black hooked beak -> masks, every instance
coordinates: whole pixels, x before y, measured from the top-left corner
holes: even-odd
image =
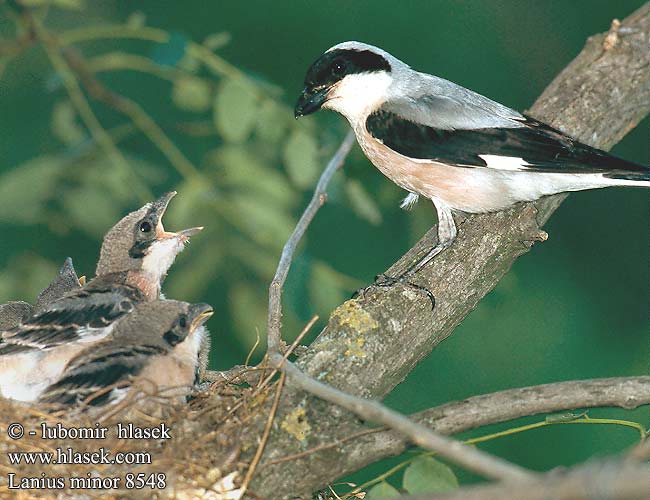
[[[326,87],[316,90],[305,87],[296,104],[294,111],[294,115],[296,119],[302,116],[306,116],[319,110],[327,99],[327,95],[330,89]]]

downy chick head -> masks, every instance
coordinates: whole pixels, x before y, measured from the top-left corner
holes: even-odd
[[[96,271],[97,276],[120,272],[134,271],[143,275],[147,280],[159,286],[173,263],[177,254],[182,251],[190,236],[199,232],[203,227],[196,227],[176,232],[167,232],[163,227],[162,218],[171,199],[175,196],[176,192],[172,191],[164,195],[152,203],[148,203],[138,210],[130,213],[122,219],[108,232],[104,238]]]

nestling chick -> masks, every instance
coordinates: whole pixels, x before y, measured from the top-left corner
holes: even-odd
[[[125,217],[112,228],[104,239],[97,268],[97,277],[81,289],[70,292],[18,326],[1,333],[3,342],[0,346],[0,392],[2,396],[23,401],[35,401],[43,389],[57,380],[67,362],[85,348],[109,336],[118,320],[132,311],[140,302],[158,299],[161,283],[176,256],[183,248],[189,237],[202,229],[192,228],[176,233],[166,232],[161,221],[169,202],[175,193],[171,192]]]
[[[73,267],[72,259],[68,257],[65,261],[54,280],[39,294],[33,307],[29,303],[22,301],[14,301],[0,305],[0,332],[6,330],[13,328],[29,318],[32,314],[40,312],[49,304],[60,298],[68,292],[79,289],[82,286]]]
[[[213,313],[212,307],[206,304],[192,304],[169,300],[160,300],[140,304],[128,316],[118,323],[111,338],[81,352],[69,362],[59,380],[44,390],[39,399],[40,402],[64,405],[85,405],[94,407],[117,403],[127,396],[140,392],[183,401],[194,383],[199,364],[198,357],[204,334],[203,324]]]
[[[183,249],[190,237],[203,229],[202,227],[189,228],[179,232],[166,232],[162,223],[162,218],[171,200],[177,192],[169,192],[154,202],[147,204],[140,209],[127,215],[114,226],[104,237],[96,270],[96,277],[125,271],[124,283],[139,289],[150,300],[158,298],[162,282],[176,257]]]

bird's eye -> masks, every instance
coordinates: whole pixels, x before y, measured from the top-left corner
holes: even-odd
[[[340,76],[344,74],[346,69],[346,65],[345,62],[341,61],[336,61],[332,66],[331,70],[333,75],[338,76]]]
[[[146,221],[142,221],[139,227],[139,228],[142,233],[149,233],[152,229],[152,224]]]
[[[178,323],[181,328],[185,328],[187,325],[187,320],[185,316],[183,314],[179,319]]]

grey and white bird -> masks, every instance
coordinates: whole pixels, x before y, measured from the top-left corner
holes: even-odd
[[[296,118],[324,108],[339,112],[348,120],[365,155],[387,177],[409,193],[400,206],[411,207],[421,195],[434,203],[438,217],[438,244],[405,272],[399,279],[416,272],[452,243],[457,233],[452,214],[456,212],[479,213],[503,210],[518,202],[531,201],[556,193],[616,186],[650,186],[650,167],[624,160],[579,142],[558,130],[445,79],[413,70],[408,65],[381,49],[364,43],[351,41],[336,45],[325,52],[308,69],[304,82],[304,88],[295,107]]]
[[[169,202],[176,193],[172,192],[126,216],[113,227],[104,238],[97,267],[97,276],[81,289],[70,292],[13,328],[0,333],[3,342],[0,345],[0,396],[23,401],[34,401],[45,388],[57,380],[68,361],[82,350],[110,336],[115,324],[134,309],[139,303],[158,299],[162,281],[177,255],[191,236],[202,229],[193,228],[175,233],[165,231],[161,221]]]
[[[213,313],[212,307],[206,304],[193,304],[170,300],[158,300],[140,304],[123,320],[118,323],[111,338],[81,352],[68,363],[59,379],[43,391],[39,398],[39,402],[63,405],[84,405],[88,407],[100,407],[117,403],[134,391],[156,395],[169,400],[183,401],[195,383],[199,364],[199,353],[205,333],[204,324]]]

